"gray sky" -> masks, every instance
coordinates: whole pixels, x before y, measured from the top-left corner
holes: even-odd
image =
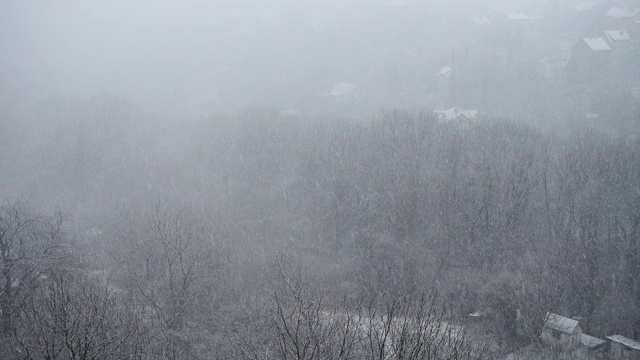
[[[508,10],[535,11],[535,2],[514,0],[508,1],[450,1],[408,0],[404,1],[354,0],[347,1],[275,0],[271,1],[227,0],[150,1],[8,0],[0,4],[0,85],[5,105],[33,101],[52,96],[73,96],[86,97],[103,93],[113,94],[150,109],[171,112],[200,112],[223,111],[254,105],[266,105],[284,108],[298,107],[337,82],[375,82],[370,75],[384,71],[385,63],[397,62],[393,57],[386,58],[385,51],[401,41],[420,43],[421,37],[442,25],[432,14],[485,13],[498,9]],[[393,20],[404,16],[411,17],[413,11],[415,23]]]

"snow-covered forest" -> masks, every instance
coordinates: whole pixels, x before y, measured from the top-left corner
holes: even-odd
[[[627,2],[594,5],[585,10],[570,1],[456,3],[448,9],[418,1],[291,4],[285,0],[234,5],[221,1],[162,2],[145,16],[143,5],[90,5],[70,0],[52,4],[7,2],[0,26],[0,221],[0,359],[551,359],[568,357],[566,349],[547,345],[541,334],[552,312],[573,319],[583,333],[601,339],[615,334],[640,341],[640,119],[638,46],[640,29],[619,21],[632,44],[616,44],[622,33],[601,33],[612,58],[584,56],[595,40],[610,8],[633,9]],[[557,47],[556,32],[573,44],[566,63],[550,70],[539,58]],[[609,347],[594,352],[569,354],[586,358],[608,355]],[[129,11],[118,28],[114,8]],[[598,6],[603,14],[575,15]],[[521,13],[496,13],[497,9],[523,9]],[[287,41],[307,46],[293,52]],[[85,24],[93,31],[78,33]]]

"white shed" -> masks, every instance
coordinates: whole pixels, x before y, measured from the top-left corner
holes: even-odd
[[[579,321],[548,312],[546,315],[541,336],[543,342],[549,345],[565,350],[570,350],[577,347],[580,344],[582,336],[582,331],[579,325]]]
[[[610,340],[610,359],[615,360],[640,360],[640,342],[630,339],[620,335],[613,335],[606,338]]]

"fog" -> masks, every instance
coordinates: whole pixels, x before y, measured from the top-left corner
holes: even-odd
[[[425,1],[394,2],[376,1],[195,1],[173,2],[151,1],[7,1],[2,4],[3,101],[10,104],[59,95],[85,98],[106,93],[120,96],[148,110],[194,115],[228,112],[256,105],[317,112],[315,101],[339,82],[355,83],[362,88],[367,99],[362,106],[367,113],[380,107],[411,106],[433,106],[422,99],[430,92],[422,88],[433,82],[433,74],[449,62],[452,49],[469,51],[471,40],[459,34],[460,17],[486,15],[499,11],[523,11],[539,15],[544,7],[531,2]]]
[[[341,0],[188,0],[182,1],[4,0],[0,6],[0,359],[624,359],[640,353],[640,1],[516,0]]]

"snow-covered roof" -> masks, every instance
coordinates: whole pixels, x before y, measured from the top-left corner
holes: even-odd
[[[589,348],[595,348],[605,344],[605,340],[600,339],[589,335],[583,334],[581,336],[580,343],[584,346],[588,347]]]
[[[451,75],[452,69],[451,67],[442,67],[436,75],[438,77],[448,77]]]
[[[614,342],[619,343],[636,350],[640,350],[640,342],[630,339],[620,335],[614,335],[610,336],[605,337]]]
[[[439,120],[443,120],[448,121],[457,119],[462,116],[470,120],[472,120],[476,118],[478,114],[478,110],[467,110],[461,109],[457,107],[453,107],[446,110],[437,110],[433,112],[437,115]]]
[[[612,42],[617,41],[630,41],[631,39],[628,33],[624,30],[606,30],[604,32],[608,40]]]
[[[333,96],[342,96],[349,95],[353,94],[356,90],[357,86],[353,84],[344,82],[340,82],[332,88],[332,89],[328,94],[328,95]]]
[[[583,38],[583,40],[588,46],[591,50],[596,51],[607,51],[612,49],[602,37],[598,37],[596,38]]]
[[[545,322],[544,326],[549,328],[569,334],[573,333],[578,325],[579,321],[565,317],[552,313],[548,312],[545,318]]]
[[[480,311],[476,311],[474,312],[469,314],[470,317],[477,318],[481,317],[485,315],[485,313]]]
[[[599,4],[596,2],[585,2],[578,4],[574,9],[575,11],[580,12],[590,10],[597,6]]]
[[[471,18],[473,22],[477,25],[489,25],[490,23],[490,19],[486,16],[472,16]]]
[[[518,11],[511,11],[509,12],[505,12],[506,17],[511,20],[531,20],[536,19],[540,16],[530,16]]]
[[[640,8],[630,7],[612,7],[605,15],[605,16],[615,18],[632,18],[639,14],[640,12]]]

